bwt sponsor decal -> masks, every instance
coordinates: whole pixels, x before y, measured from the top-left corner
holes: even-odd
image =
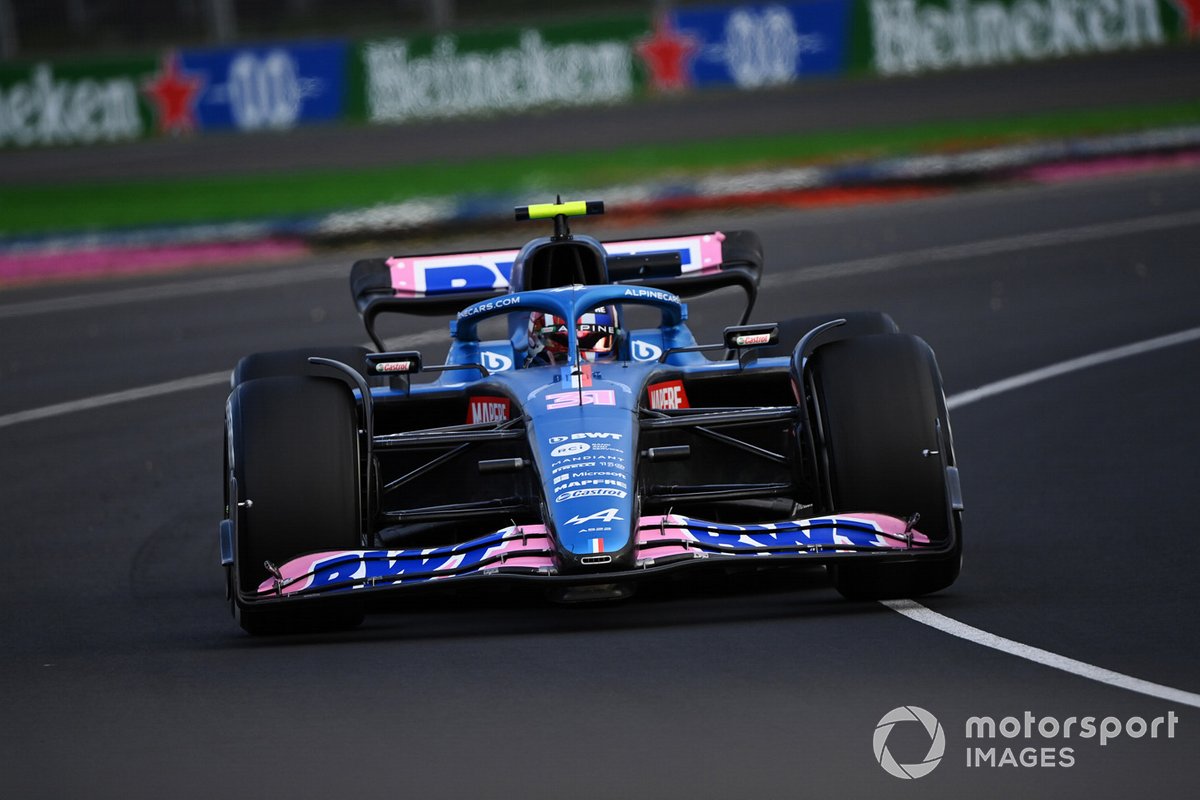
[[[450,293],[484,289],[507,289],[514,259],[518,250],[503,250],[404,258],[394,257],[387,259],[394,288],[401,291],[431,294]]]
[[[556,497],[556,502],[563,502],[569,500],[587,497],[611,497],[621,499],[627,498],[627,492],[618,489],[608,488],[590,488],[570,491]]]
[[[632,353],[635,360],[639,362],[651,362],[656,361],[663,355],[663,349],[651,343],[635,339],[632,343]]]
[[[623,434],[610,432],[578,432],[568,435],[558,435],[549,437],[547,441],[551,444],[557,444],[571,440],[586,440],[607,439],[620,440]]]
[[[489,422],[503,422],[510,419],[510,402],[507,398],[497,397],[480,396],[471,398],[469,404],[468,423],[474,424]]]
[[[686,393],[681,379],[649,385],[647,390],[651,408],[657,410],[690,408]]]
[[[547,410],[556,410],[584,405],[616,406],[615,393],[612,389],[600,390],[589,389],[578,391],[552,393],[546,395],[547,405]]]
[[[555,457],[572,456],[586,452],[591,449],[591,445],[583,442],[569,442],[554,448],[550,453],[551,457]]]

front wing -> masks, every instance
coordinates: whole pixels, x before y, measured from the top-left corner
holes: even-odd
[[[301,556],[273,569],[273,577],[263,582],[250,600],[257,600],[398,588],[486,577],[565,579],[580,583],[629,578],[691,563],[754,559],[793,559],[799,556],[869,552],[921,551],[933,549],[929,539],[898,518],[875,514],[845,514],[754,525],[730,525],[673,514],[638,519],[634,570],[561,575],[557,568],[551,536],[544,525],[511,526],[465,543],[432,549],[327,551]]]

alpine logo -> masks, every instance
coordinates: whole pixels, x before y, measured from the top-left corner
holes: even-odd
[[[650,407],[656,410],[690,408],[687,396],[681,380],[673,380],[649,385],[647,388]]]
[[[555,410],[583,405],[599,405],[612,406],[616,405],[614,390],[608,389],[603,390],[585,389],[576,391],[553,393],[545,395],[548,401],[547,410]]]
[[[619,509],[615,508],[609,508],[586,516],[575,516],[565,522],[566,525],[580,525],[591,522],[600,521],[611,523],[615,521],[624,521],[619,515]]]
[[[510,402],[507,398],[499,397],[480,396],[471,398],[469,402],[467,422],[471,424],[508,421],[510,417]]]

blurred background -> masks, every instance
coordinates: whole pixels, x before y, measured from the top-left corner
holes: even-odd
[[[797,0],[779,3],[649,2],[383,0],[0,0],[0,264],[0,283],[43,277],[42,251],[132,246],[155,230],[155,243],[285,240],[303,248],[336,240],[499,222],[515,203],[583,192],[608,199],[612,208],[638,212],[734,205],[841,203],[918,194],[1016,175],[1029,167],[1125,155],[1177,158],[1200,145],[1195,37],[1200,21],[1197,0]]]
[[[564,0],[550,4],[527,0],[488,2],[451,0],[107,0],[0,0],[0,13],[5,21],[4,57],[79,52],[123,51],[159,44],[224,44],[259,38],[281,38],[337,35],[365,37],[398,32],[438,32],[467,27],[541,23],[550,20],[567,20],[594,15],[599,9],[609,13],[641,13],[655,4],[644,0],[615,0],[599,5],[581,0]]]
[[[161,45],[227,44],[261,38],[274,39],[320,36],[370,37],[382,34],[444,32],[473,27],[526,25],[575,20],[602,15],[664,13],[674,8],[710,8],[721,4],[709,1],[615,0],[602,4],[568,0],[548,4],[530,0],[501,0],[497,2],[458,0],[161,0],[0,0],[2,58],[136,50]],[[1194,3],[1187,0],[1131,0],[1120,3],[1096,3],[1089,0],[1025,4],[1017,11],[1010,2],[951,2],[903,0],[870,3],[870,12],[878,17],[910,18],[925,28],[932,38],[955,38],[956,32],[938,26],[949,21],[951,27],[971,17],[994,32],[1015,22],[1025,29],[1017,38],[1036,39],[1049,33],[1057,53],[1088,49],[1086,39],[1098,40],[1124,33],[1124,45],[1137,44],[1138,35],[1129,35],[1129,19],[1138,16],[1148,38],[1157,39],[1153,28],[1183,26],[1194,30]],[[803,6],[807,3],[769,4],[777,8]],[[1103,49],[1112,49],[1099,41],[1091,42]],[[1038,46],[1026,40],[1020,47]],[[938,11],[950,14],[937,20]]]

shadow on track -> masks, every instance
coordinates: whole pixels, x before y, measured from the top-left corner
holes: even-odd
[[[438,595],[430,594],[377,599],[368,609],[368,615],[361,628],[339,633],[253,638],[244,635],[230,623],[228,640],[212,644],[218,648],[269,647],[373,641],[424,641],[534,635],[554,635],[752,623],[784,619],[852,617],[888,611],[875,603],[852,603],[834,595],[822,566],[800,569],[771,569],[757,574],[711,575],[646,584],[629,600],[596,603],[561,605],[546,600],[541,589],[528,587],[471,589]]]

